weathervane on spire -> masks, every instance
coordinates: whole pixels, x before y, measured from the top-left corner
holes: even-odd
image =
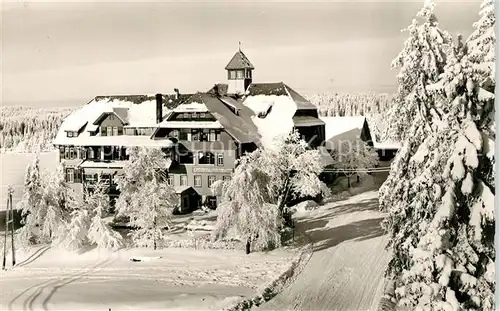
[[[241,51],[241,41],[238,41],[238,46],[240,53]]]

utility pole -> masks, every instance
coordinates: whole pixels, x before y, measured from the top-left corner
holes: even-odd
[[[8,239],[8,235],[9,231],[10,231],[11,239],[12,263],[12,267],[14,267],[16,262],[15,259],[14,233],[14,217],[12,199],[13,190],[9,185],[8,189],[7,200],[7,208],[5,218],[5,226],[4,241],[3,262],[2,269],[5,270],[6,268],[7,247]],[[9,223],[10,225],[10,230],[9,229]]]

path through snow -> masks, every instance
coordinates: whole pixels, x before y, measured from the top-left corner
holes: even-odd
[[[387,238],[379,224],[385,215],[378,210],[378,192],[370,191],[350,198],[346,200],[327,204],[314,211],[304,212],[297,216],[297,231],[305,232],[314,243],[314,251],[307,265],[302,272],[292,284],[270,301],[256,309],[271,310],[375,310],[383,293],[384,271],[389,259],[389,254],[384,248]]]

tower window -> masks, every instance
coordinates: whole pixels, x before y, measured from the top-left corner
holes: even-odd
[[[229,77],[229,79],[233,79],[232,80],[236,79],[236,71],[234,70],[230,70],[228,71]]]
[[[246,79],[247,78],[251,79],[252,77],[252,71],[248,69],[245,71],[246,75]]]
[[[244,70],[238,70],[237,73],[237,79],[243,79],[244,77]]]

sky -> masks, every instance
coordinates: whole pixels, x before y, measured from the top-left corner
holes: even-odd
[[[400,31],[411,23],[424,1],[243,1],[147,1],[110,1],[102,2],[70,1],[33,2],[0,0],[2,4],[1,13],[1,105],[49,106],[79,106],[98,95],[173,93],[174,87],[185,93],[208,90],[216,83],[225,81],[227,75],[224,68],[238,48],[238,43],[255,67],[253,82],[284,82],[301,93],[324,92],[394,92],[397,72],[390,68],[391,61],[402,48],[407,34]],[[467,37],[472,31],[472,25],[478,18],[480,0],[456,1],[437,1],[435,11],[441,27],[454,35],[460,33]]]

